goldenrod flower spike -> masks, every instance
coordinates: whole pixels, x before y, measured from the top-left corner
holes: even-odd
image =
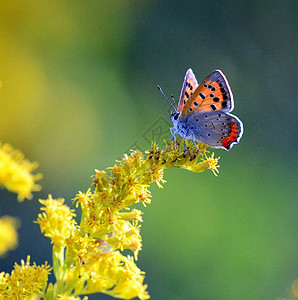
[[[200,172],[210,169],[215,173],[218,169],[217,160],[212,153],[208,158],[205,145],[198,143],[197,148],[187,145],[186,151],[182,150],[181,143],[177,142],[177,147],[172,143],[166,143],[165,149],[161,149],[154,143],[144,155],[139,151],[132,152],[129,156],[124,154],[123,159],[107,171],[96,170],[93,180],[94,190],[88,189],[86,193],[79,192],[73,200],[77,209],[81,207],[81,218],[79,223],[75,222],[76,213],[65,204],[63,199],[53,199],[51,195],[45,200],[40,200],[43,206],[37,220],[44,235],[50,238],[53,245],[53,270],[57,283],[46,285],[49,268],[46,264],[40,267],[22,262],[21,266],[16,265],[11,275],[2,273],[0,279],[0,295],[13,295],[18,297],[36,295],[46,299],[77,300],[79,296],[94,293],[105,293],[117,298],[126,299],[138,298],[144,300],[151,298],[146,290],[147,286],[144,282],[144,273],[137,266],[135,262],[142,247],[142,239],[140,232],[142,217],[142,211],[130,207],[136,203],[151,204],[151,196],[148,186],[154,181],[160,188],[165,181],[163,177],[164,169],[173,168],[182,168],[195,172]],[[123,255],[122,250],[131,250],[134,256]],[[37,270],[41,276],[36,278]]]
[[[25,159],[23,154],[19,150],[15,150],[14,148],[7,144],[0,144],[0,186],[7,188],[9,191],[14,192],[18,194],[18,199],[21,203],[25,198],[30,199],[32,198],[32,192],[36,191],[40,191],[41,186],[39,185],[35,183],[42,178],[42,174],[31,174],[38,166],[37,162],[32,163]]]

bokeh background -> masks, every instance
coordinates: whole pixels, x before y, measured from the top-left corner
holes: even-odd
[[[0,269],[9,273],[15,264],[28,255],[39,264],[46,260],[51,263],[51,246],[48,239],[41,235],[37,224],[33,223],[39,211],[38,198],[46,198],[49,193],[56,197],[65,197],[68,204],[79,190],[85,191],[89,188],[94,170],[109,167],[130,148],[139,147],[145,149],[149,146],[148,137],[159,141],[168,129],[169,107],[155,87],[159,83],[168,95],[173,93],[178,99],[185,71],[191,66],[200,82],[213,69],[221,69],[227,76],[235,97],[235,114],[244,122],[244,134],[241,142],[230,151],[216,150],[216,155],[220,157],[220,174],[217,178],[210,172],[195,174],[182,170],[166,170],[165,175],[166,183],[163,190],[152,185],[152,204],[144,209],[144,222],[142,227],[143,249],[139,256],[138,266],[146,272],[146,279],[152,299],[279,299],[288,296],[291,283],[298,277],[297,192],[297,87],[298,1],[194,1],[97,1],[69,0],[21,1],[11,0],[0,3],[0,79],[3,84],[0,94],[0,140],[22,150],[30,160],[37,160],[40,164],[39,171],[43,173],[42,191],[34,194],[33,200],[17,204],[16,195],[0,190],[0,214],[19,217],[22,223],[19,247],[0,261]],[[89,299],[111,299],[98,293]]]

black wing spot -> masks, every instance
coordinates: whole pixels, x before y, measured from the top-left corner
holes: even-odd
[[[204,100],[205,99],[205,95],[203,93],[199,93],[200,98]]]
[[[216,91],[216,89],[217,88],[213,87],[212,86],[211,91],[215,92],[213,91]]]
[[[206,135],[211,136],[211,134],[209,133]]]
[[[190,97],[188,93],[185,91],[185,94],[188,99]]]
[[[228,96],[225,94],[223,94],[223,99],[226,100],[228,99]]]
[[[205,89],[207,86],[207,84],[204,84]]]
[[[208,118],[208,115],[206,114],[203,116],[206,118]]]
[[[197,122],[200,120],[197,118],[196,121]]]
[[[212,99],[214,96],[214,94],[212,93],[209,95]]]
[[[210,105],[210,106],[213,111],[217,110],[216,109],[216,106],[213,104]]]
[[[193,110],[190,106],[189,111],[191,112]]]
[[[208,86],[209,90],[210,89],[213,87],[210,83]]]
[[[198,103],[195,101],[192,103],[196,106],[198,106]]]
[[[207,127],[209,125],[206,124],[203,126]]]
[[[219,119],[221,116],[221,114],[218,114]]]
[[[227,101],[223,101],[222,104],[222,108],[226,108],[227,106]]]
[[[220,98],[218,97],[214,97],[213,100],[215,102],[219,102]]]
[[[224,93],[226,92],[225,88],[221,88],[220,90],[223,94]]]

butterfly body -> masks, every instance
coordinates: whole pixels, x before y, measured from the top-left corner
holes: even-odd
[[[241,121],[235,116],[229,113],[233,108],[234,105],[232,92],[226,79],[222,72],[217,70],[209,74],[199,86],[191,68],[186,73],[177,110],[170,115],[174,126],[170,130],[175,141],[176,139],[175,135],[178,134],[184,139],[191,139],[195,142],[200,141],[212,147],[230,150],[234,144],[239,142],[243,132],[243,126]]]

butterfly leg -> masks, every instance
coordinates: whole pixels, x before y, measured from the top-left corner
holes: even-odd
[[[175,135],[177,131],[173,131],[176,129],[173,127],[169,129],[171,130],[170,131],[172,135],[173,139],[174,142],[175,140],[175,147],[177,147],[177,143],[176,136]]]
[[[196,149],[198,151],[197,145],[194,134],[192,134],[193,141]]]
[[[185,138],[183,136],[183,140],[184,152],[186,151],[186,147]]]

